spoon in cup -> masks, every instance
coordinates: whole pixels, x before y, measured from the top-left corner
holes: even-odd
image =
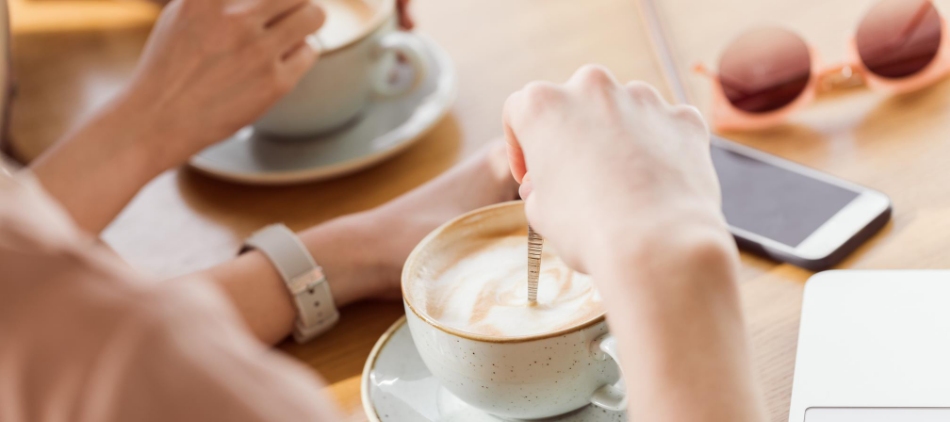
[[[528,229],[528,301],[529,305],[536,305],[537,301],[538,285],[543,243],[543,239],[529,224]]]

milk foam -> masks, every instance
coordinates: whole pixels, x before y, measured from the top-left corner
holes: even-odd
[[[602,315],[604,311],[601,298],[592,284],[589,276],[575,272],[566,266],[548,246],[543,250],[537,305],[527,305],[527,263],[526,256],[527,240],[525,234],[521,233],[481,240],[478,246],[437,273],[429,272],[417,282],[414,300],[430,317],[451,328],[476,334],[495,337],[521,337],[553,332],[581,324]]]
[[[323,25],[317,32],[317,36],[321,43],[322,47],[329,50],[342,46],[362,33],[366,27],[372,23],[377,13],[374,7],[363,0],[317,0],[314,2],[323,9],[326,15],[326,19]]]

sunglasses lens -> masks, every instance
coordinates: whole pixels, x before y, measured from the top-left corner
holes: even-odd
[[[859,26],[856,37],[857,50],[864,65],[874,74],[887,78],[901,78],[915,74],[932,62],[938,51],[941,40],[942,24],[939,14],[931,2],[927,0],[885,0],[875,5],[866,15]]]
[[[721,85],[726,97],[735,108],[750,113],[764,113],[779,109],[789,104],[799,97],[807,87],[811,72],[811,61],[809,49],[802,39],[792,32],[779,28],[758,28],[746,32],[737,38],[724,52],[719,63],[719,76]]]

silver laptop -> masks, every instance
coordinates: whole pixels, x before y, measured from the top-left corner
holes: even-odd
[[[805,288],[789,422],[950,422],[950,271],[895,270],[891,271],[830,271],[817,274],[808,281]]]

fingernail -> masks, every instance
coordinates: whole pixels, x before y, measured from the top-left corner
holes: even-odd
[[[519,194],[522,199],[525,200],[529,197],[533,190],[533,183],[529,180],[526,179],[519,187]]]

